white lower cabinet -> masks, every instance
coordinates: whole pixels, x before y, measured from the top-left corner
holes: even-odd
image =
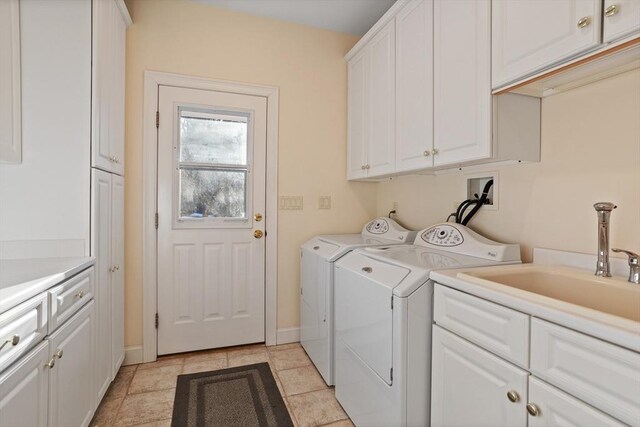
[[[525,332],[518,334],[504,333],[509,328],[493,328],[493,324],[505,324],[502,320],[505,316],[487,308],[498,304],[437,284],[434,292],[435,322],[432,337],[432,372],[431,423],[433,427],[457,426],[518,427],[577,426],[610,426],[637,425],[640,417],[640,354],[614,345],[567,328],[547,322],[503,306],[502,310],[531,318],[531,342],[524,360],[508,361],[495,354],[495,349],[519,345]],[[466,320],[460,316],[457,323],[451,323],[442,313],[442,307],[456,306],[467,312],[466,323],[474,326],[470,328],[456,327]],[[495,336],[495,340],[478,340],[475,332],[479,326],[484,328],[487,335]],[[463,310],[446,312],[462,316]],[[493,323],[482,319],[489,316],[494,317]]]
[[[47,416],[49,385],[49,368],[46,366],[50,358],[49,343],[45,340],[5,372],[0,375],[0,426],[23,427],[47,427]]]
[[[515,427],[527,425],[526,403],[527,399],[527,380],[529,373],[435,325],[433,332],[432,363],[432,413],[431,418],[433,426],[480,426],[495,427],[504,426]],[[509,400],[507,393],[514,393],[518,397],[514,403]]]
[[[88,426],[93,416],[96,400],[93,392],[93,369],[94,353],[92,343],[93,338],[94,302],[92,301],[83,308],[72,318],[49,337],[50,358],[49,362],[49,426]]]
[[[96,374],[95,393],[98,401],[101,400],[123,361],[124,355],[124,190],[124,178],[93,168],[92,214],[92,253],[96,258],[95,270],[96,284],[95,288],[96,314],[95,330],[96,334],[95,349],[96,353],[95,370]]]

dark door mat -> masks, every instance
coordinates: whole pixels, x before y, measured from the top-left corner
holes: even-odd
[[[293,424],[267,362],[219,370],[178,376],[172,419],[172,427],[237,426],[247,427],[254,426],[265,426],[292,427]]]

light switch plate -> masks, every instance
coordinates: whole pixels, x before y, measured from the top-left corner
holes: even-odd
[[[303,196],[279,196],[279,210],[303,210]]]
[[[331,196],[320,196],[318,200],[318,209],[331,209]]]

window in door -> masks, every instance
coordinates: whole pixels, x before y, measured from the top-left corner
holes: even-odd
[[[248,222],[247,212],[250,212],[250,181],[247,177],[250,173],[250,113],[244,112],[210,110],[187,107],[179,107],[178,112],[179,123],[177,141],[174,146],[176,170],[175,182],[176,196],[177,227],[199,228],[204,227],[229,227]]]

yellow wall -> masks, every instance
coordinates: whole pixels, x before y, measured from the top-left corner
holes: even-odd
[[[541,247],[595,254],[597,248],[596,215],[592,205],[599,201],[612,201],[619,206],[612,214],[611,245],[636,251],[640,250],[640,71],[636,70],[542,100],[542,131],[541,162],[497,168],[499,175],[499,208],[496,212],[482,208],[469,224],[476,230],[493,239],[521,243],[523,259],[530,262],[532,247]],[[397,200],[399,217],[408,227],[421,228],[443,221],[452,210],[454,204],[466,198],[466,176],[461,173],[435,176],[415,176],[399,178],[379,184],[378,199],[378,214],[387,213]]]
[[[127,33],[126,95],[126,318],[126,346],[139,345],[142,341],[141,229],[142,213],[142,138],[143,74],[146,69],[243,82],[278,86],[280,91],[279,128],[279,195],[304,195],[304,211],[279,211],[278,290],[278,328],[298,326],[299,270],[299,245],[314,234],[330,232],[356,232],[376,212],[376,185],[364,183],[347,183],[346,178],[346,66],[343,56],[358,40],[354,36],[228,11],[185,0],[133,0],[126,2],[135,21]],[[317,210],[319,195],[332,196],[332,210]]]

